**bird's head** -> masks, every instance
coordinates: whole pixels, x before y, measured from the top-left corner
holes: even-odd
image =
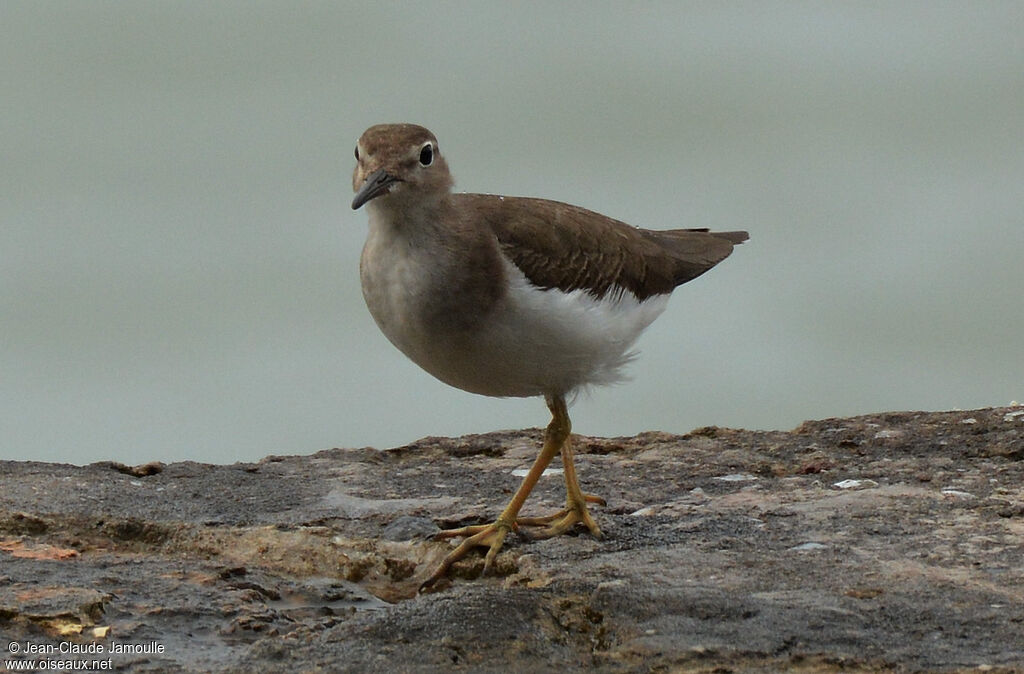
[[[378,204],[395,206],[412,201],[428,202],[442,198],[450,191],[453,182],[446,163],[439,151],[437,140],[431,132],[423,127],[410,124],[384,124],[373,126],[366,130],[358,140],[355,150],[356,165],[353,177],[354,197],[351,208],[357,209],[371,200],[379,199]]]

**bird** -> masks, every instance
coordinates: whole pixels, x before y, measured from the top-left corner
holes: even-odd
[[[645,230],[580,207],[548,199],[454,192],[452,175],[434,134],[422,126],[404,123],[371,125],[356,143],[352,209],[366,208],[369,228],[358,266],[362,292],[371,316],[388,340],[418,366],[444,383],[472,393],[496,397],[543,397],[551,414],[539,454],[508,504],[493,522],[440,531],[437,539],[462,538],[421,585],[425,591],[446,576],[452,565],[478,547],[486,549],[483,572],[488,573],[509,532],[535,531],[529,538],[545,538],[563,534],[581,525],[598,539],[603,535],[587,504],[605,505],[603,498],[582,491],[575,470],[567,405],[580,390],[620,382],[638,336],[662,313],[673,290],[716,266],[749,237],[746,231],[713,232],[706,229]],[[561,455],[566,492],[566,507],[548,516],[524,517],[519,514],[530,492],[556,455]]]

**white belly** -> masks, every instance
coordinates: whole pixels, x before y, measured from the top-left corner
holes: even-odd
[[[641,303],[628,292],[617,298],[596,299],[580,289],[567,293],[556,289],[542,290],[533,286],[517,268],[508,262],[510,284],[507,298],[498,306],[462,356],[477,381],[452,384],[468,390],[494,396],[527,396],[551,394],[568,394],[581,387],[614,383],[624,379],[623,368],[634,355],[630,350],[641,333],[666,307],[668,296],[658,296]]]

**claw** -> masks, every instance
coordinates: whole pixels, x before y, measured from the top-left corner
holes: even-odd
[[[516,524],[520,526],[545,526],[564,518],[570,513],[574,512],[575,508],[571,503],[567,507],[550,515],[534,517],[521,517],[516,519]],[[598,496],[590,494],[583,494],[583,498],[586,503],[591,503],[603,506],[607,505],[606,501],[602,498]],[[589,514],[584,504],[581,509],[589,519]],[[600,537],[600,531],[595,532],[591,528],[591,532]]]
[[[471,525],[455,529],[444,530],[440,531],[434,535],[435,540],[440,540],[459,537],[471,537],[495,525]]]
[[[420,585],[419,592],[431,588],[435,583],[446,575],[452,564],[462,559],[475,547],[489,547],[485,560],[483,573],[487,574],[493,566],[496,557],[502,546],[507,533],[515,526],[504,523],[500,521],[486,525],[472,525],[458,529],[441,531],[434,537],[442,539],[463,536],[467,536],[460,544],[446,556],[432,574]]]
[[[519,533],[530,540],[541,540],[566,533],[577,524],[583,524],[595,538],[602,538],[602,532],[586,507],[585,502],[605,504],[604,500],[595,496],[585,495],[582,503],[571,503],[565,508],[549,516],[517,519],[517,524],[524,526],[547,526],[543,530],[527,533],[521,532]]]

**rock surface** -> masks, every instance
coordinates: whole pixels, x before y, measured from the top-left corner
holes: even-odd
[[[478,554],[456,566],[453,580],[429,595],[415,590],[451,544],[429,540],[436,530],[494,518],[538,452],[539,430],[424,440],[394,450],[335,449],[308,456],[274,456],[252,464],[63,465],[28,462],[0,462],[0,647],[10,659],[108,659],[118,671],[510,671],[873,671],[1024,671],[1024,407],[961,412],[893,413],[805,423],[789,433],[703,428],[682,436],[659,433],[608,439],[573,436],[584,490],[604,496],[609,505],[592,510],[605,533],[603,541],[582,534],[532,542],[510,535],[494,576],[478,578],[482,563]],[[563,478],[555,471],[542,479],[523,512],[540,514],[561,507]],[[100,644],[105,655],[58,654]],[[122,645],[141,652],[110,652]]]

